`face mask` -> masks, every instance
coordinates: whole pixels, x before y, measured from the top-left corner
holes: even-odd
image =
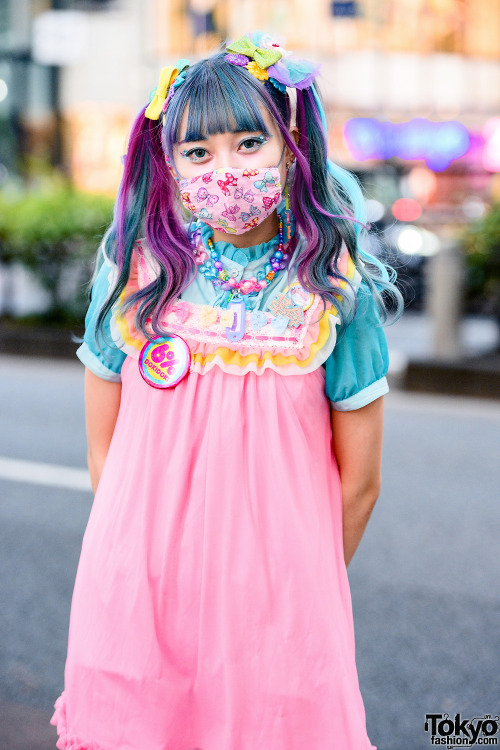
[[[241,234],[256,226],[266,219],[276,208],[282,197],[279,171],[277,167],[256,169],[242,169],[226,167],[208,172],[196,177],[184,179],[176,178],[184,206],[198,218],[213,228],[231,234]],[[283,156],[283,150],[278,167]]]

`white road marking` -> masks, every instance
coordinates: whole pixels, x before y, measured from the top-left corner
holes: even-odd
[[[87,491],[91,490],[90,476],[87,470],[38,462],[0,457],[0,479],[63,488],[72,490]]]

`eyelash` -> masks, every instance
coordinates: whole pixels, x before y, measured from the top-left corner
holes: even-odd
[[[181,151],[181,156],[190,160],[195,163],[202,160],[208,151],[202,147],[197,147],[190,150],[185,150]],[[261,136],[251,137],[244,139],[239,145],[240,148],[244,143],[253,142],[258,145],[259,149],[263,145],[269,140],[269,136],[261,135]],[[197,152],[197,151],[201,151],[205,152],[203,156],[200,156],[196,159],[191,159],[191,156]],[[251,148],[253,149],[243,149],[248,153],[254,153],[257,149]]]

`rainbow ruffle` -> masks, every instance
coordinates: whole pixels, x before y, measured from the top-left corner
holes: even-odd
[[[227,323],[227,310],[194,303],[179,299],[166,310],[161,320],[162,327],[166,332],[178,334],[187,342],[191,351],[191,371],[203,374],[216,366],[230,374],[243,375],[249,372],[260,374],[270,368],[282,374],[302,374],[311,372],[320,366],[332,352],[336,342],[336,330],[339,320],[334,306],[327,302],[324,314],[322,298],[316,294],[312,305],[304,313],[304,323],[295,327],[287,328],[283,334],[277,334],[271,327],[270,322],[273,317],[271,312],[262,311],[267,318],[266,325],[254,330],[251,325],[251,312],[246,312],[246,326],[244,338],[237,342],[229,342],[225,335]],[[157,267],[144,242],[138,241],[129,279],[114,312],[111,329],[116,342],[126,353],[137,359],[147,339],[135,326],[136,306],[122,314],[121,309],[122,302],[134,292],[148,285],[157,275]],[[355,282],[357,272],[348,254],[344,253],[339,270]],[[149,320],[146,326],[148,333],[153,334]]]

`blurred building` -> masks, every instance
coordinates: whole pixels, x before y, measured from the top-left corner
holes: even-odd
[[[331,127],[330,153],[335,160],[364,176],[367,191],[374,201],[390,207],[399,199],[416,201],[423,211],[441,212],[449,218],[449,206],[458,206],[464,219],[482,211],[481,205],[500,193],[497,177],[500,166],[500,75],[500,2],[496,0],[361,0],[352,3],[321,0],[157,0],[0,0],[0,158],[5,170],[14,169],[19,155],[65,163],[76,184],[90,190],[114,191],[118,183],[127,130],[135,112],[147,102],[148,92],[155,86],[159,68],[183,56],[192,60],[216,48],[219,42],[255,28],[265,29],[284,39],[291,50],[322,62],[321,83]],[[413,204],[399,204],[400,218],[412,216],[418,208]]]

